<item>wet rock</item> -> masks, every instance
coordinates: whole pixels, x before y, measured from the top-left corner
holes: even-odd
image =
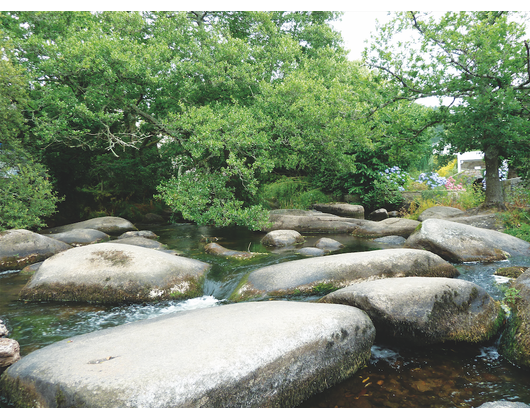
[[[512,363],[518,366],[526,368],[530,368],[530,270],[527,270],[513,282],[512,287],[518,291],[517,296],[511,306],[511,314],[506,323],[506,327],[501,337],[499,348],[499,352]]]
[[[315,204],[312,206],[314,210],[335,215],[342,217],[354,218],[359,219],[364,219],[364,207],[361,205],[356,205],[345,203],[328,203],[324,204],[320,203],[321,204]]]
[[[173,299],[186,299],[202,295],[202,288],[204,277],[210,266],[206,263],[138,246],[123,244],[101,243],[70,249],[44,261],[22,290],[20,296],[25,300],[78,301],[110,303],[155,301]]]
[[[19,343],[15,340],[3,337],[0,340],[0,368],[4,368],[11,365],[20,360],[20,347]]]
[[[138,230],[130,221],[120,217],[104,216],[66,225],[43,230],[39,233],[46,234],[50,234],[64,232],[76,229],[95,229],[110,235],[119,235],[127,231]]]
[[[489,402],[485,403],[478,407],[476,408],[530,408],[530,406],[526,404],[520,402],[504,401],[497,401],[493,402]]]
[[[283,229],[294,230],[303,234],[342,233],[348,233],[360,237],[372,238],[393,235],[397,235],[408,237],[416,228],[421,223],[410,219],[392,218],[377,222],[369,220],[342,217],[330,214],[313,211],[306,211],[298,210],[293,212],[279,211],[270,211],[269,220],[273,226],[268,230],[279,230]]]
[[[476,343],[488,341],[498,332],[504,317],[499,303],[494,301],[483,288],[471,282],[453,278],[425,277],[407,277],[403,278],[389,278],[356,284],[333,292],[323,297],[319,302],[350,305],[365,311],[372,320],[376,328],[378,342],[420,346],[446,342],[465,342]]]
[[[406,239],[401,236],[393,235],[389,236],[387,236],[379,238],[375,238],[374,241],[380,243],[388,244],[391,245],[402,246],[406,241]]]
[[[448,261],[457,263],[462,262],[480,261],[487,262],[503,260],[510,256],[528,255],[530,251],[530,243],[510,235],[487,229],[479,228],[451,221],[438,219],[428,219],[422,223],[418,230],[408,238],[405,245],[412,248],[425,249],[437,254]]]
[[[155,240],[159,237],[156,234],[151,231],[146,230],[143,230],[139,231],[129,231],[124,233],[120,235],[117,239],[124,239],[132,237],[141,237],[149,239]]]
[[[341,243],[333,239],[329,238],[321,238],[315,243],[315,247],[323,250],[329,252],[335,251],[344,247],[345,246]]]
[[[255,253],[232,250],[226,248],[214,242],[212,242],[205,245],[204,248],[205,252],[209,253],[209,254],[222,256],[227,258],[242,259],[247,259],[252,258],[258,254]]]
[[[299,232],[292,230],[275,230],[268,233],[262,238],[261,243],[266,246],[273,247],[281,247],[304,243],[306,241],[303,237]]]
[[[17,229],[0,232],[0,271],[11,270],[19,270],[30,264],[44,260],[62,251],[72,248],[71,246],[61,241],[23,229]]]
[[[295,407],[310,396],[350,377],[368,361],[375,334],[372,322],[362,311],[349,306],[299,302],[272,301],[235,304],[170,314],[73,337],[32,352],[7,370],[0,380],[0,385],[18,406],[43,407],[169,408],[174,407]]]
[[[261,268],[251,272],[245,276],[232,294],[231,299],[238,300],[245,300],[251,298],[269,296],[287,296],[300,293],[317,293],[324,288],[341,288],[356,283],[388,277],[413,276],[455,277],[460,274],[453,266],[438,256],[428,251],[408,249],[387,249],[383,250],[337,254],[281,263]]]
[[[43,235],[66,243],[73,246],[79,246],[91,244],[107,240],[111,237],[105,233],[95,229],[72,229],[74,230],[51,234],[45,234]]]

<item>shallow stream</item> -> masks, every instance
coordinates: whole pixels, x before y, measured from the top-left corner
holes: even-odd
[[[225,301],[245,274],[266,265],[302,258],[292,250],[271,251],[260,245],[261,233],[254,233],[242,228],[218,229],[185,224],[177,224],[156,229],[150,228],[168,248],[180,251],[185,256],[208,262],[213,265],[204,284],[204,296],[186,301],[111,306],[107,305],[68,303],[25,303],[18,300],[18,294],[29,278],[17,272],[0,272],[0,317],[11,332],[9,337],[20,342],[22,356],[54,342],[74,336],[168,313],[230,303]],[[505,400],[530,404],[530,373],[512,365],[498,353],[496,342],[480,345],[441,345],[411,349],[374,345],[370,361],[351,378],[304,402],[300,407],[476,407],[488,401]],[[494,299],[502,299],[502,283],[507,280],[493,275],[498,268],[518,265],[530,267],[530,256],[487,264],[464,264],[456,266],[461,273],[461,278],[483,286]],[[255,260],[236,262],[203,252],[204,239],[215,237],[222,246],[236,250],[269,253],[266,257]],[[305,246],[311,246],[322,236],[338,240],[346,246],[339,252],[356,252],[380,249],[386,246],[373,241],[361,240],[348,235],[325,234],[316,236],[306,236]],[[0,407],[8,406],[7,401],[0,401]]]

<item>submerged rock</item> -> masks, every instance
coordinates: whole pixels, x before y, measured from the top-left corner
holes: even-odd
[[[373,251],[337,254],[276,264],[253,271],[244,277],[231,296],[235,300],[245,300],[251,298],[270,296],[285,296],[303,293],[319,293],[319,291],[345,287],[355,283],[389,277],[418,276],[447,277],[455,277],[459,275],[458,270],[438,256],[428,251],[408,249],[386,249]]]
[[[17,407],[82,407],[131,408],[135,407],[158,408],[183,407],[295,407],[305,399],[351,376],[368,361],[375,335],[373,324],[365,313],[353,307],[305,302],[272,301],[235,304],[169,314],[70,338],[32,352],[5,372],[0,382],[8,397]]]
[[[66,225],[43,230],[40,232],[43,234],[50,234],[64,232],[76,229],[94,229],[112,235],[118,235],[128,231],[138,230],[130,221],[120,217],[105,216],[91,219]]]
[[[61,241],[23,229],[17,229],[0,232],[0,271],[11,270],[19,270],[30,264],[44,260],[58,253],[73,247]]]
[[[231,250],[224,247],[214,242],[212,242],[205,245],[204,248],[205,252],[213,255],[217,255],[229,258],[240,259],[247,259],[252,258],[258,254],[254,253],[241,251]]]
[[[499,348],[499,352],[512,363],[518,366],[526,368],[530,368],[530,270],[526,270],[523,274],[516,279],[512,287],[517,290],[517,294],[511,306],[511,314],[507,321],[505,329],[501,337]]]
[[[25,300],[80,301],[113,303],[124,302],[137,302],[191,298],[201,295],[204,276],[211,266],[206,263],[134,245],[104,243],[73,248],[46,260],[33,275],[21,292],[20,297]]]
[[[420,346],[449,341],[478,343],[488,341],[498,332],[504,318],[499,303],[494,301],[483,288],[471,282],[459,279],[432,277],[406,277],[404,278],[389,278],[353,285],[333,292],[323,297],[319,302],[350,305],[365,311],[372,320],[376,328],[378,342]]]
[[[530,251],[530,243],[510,235],[492,230],[480,228],[451,221],[438,219],[428,219],[423,222],[418,230],[407,239],[406,246],[414,248],[425,249],[439,255],[446,260],[454,263],[463,262],[480,261],[487,262],[503,260],[509,256],[528,255]]]
[[[312,257],[319,256],[324,256],[327,252],[323,249],[315,247],[304,247],[299,249],[296,252],[301,255]]]

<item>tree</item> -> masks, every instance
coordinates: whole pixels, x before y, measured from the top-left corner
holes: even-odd
[[[506,12],[449,12],[436,19],[428,14],[413,12],[397,13],[393,20],[377,28],[370,50],[364,53],[369,66],[400,85],[400,92],[396,92],[396,98],[410,100],[432,96],[453,98],[452,105],[438,107],[437,120],[443,122],[445,127],[440,147],[449,146],[453,152],[480,150],[484,152],[486,167],[486,197],[484,205],[504,208],[503,190],[497,172],[502,159],[513,160],[529,153],[528,142],[530,131],[528,98],[530,90],[530,51],[529,42],[525,40],[525,15]],[[403,42],[402,34],[408,35],[408,39]]]
[[[7,229],[15,229],[39,227],[44,225],[43,218],[49,216],[55,212],[55,206],[58,199],[48,178],[44,166],[36,162],[32,158],[21,146],[21,139],[24,135],[24,122],[23,111],[27,104],[27,83],[23,75],[22,69],[17,68],[4,54],[9,45],[5,43],[0,43],[0,230]]]

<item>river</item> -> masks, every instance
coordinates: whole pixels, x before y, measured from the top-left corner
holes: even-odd
[[[157,303],[121,305],[106,305],[71,303],[25,303],[18,300],[18,294],[29,278],[17,272],[0,272],[0,315],[11,332],[9,337],[20,342],[22,356],[57,341],[90,332],[168,313],[231,303],[226,300],[245,274],[263,266],[304,257],[287,250],[270,251],[259,244],[263,234],[240,228],[223,228],[198,227],[192,224],[175,224],[154,229],[150,228],[168,248],[180,251],[183,255],[210,263],[212,267],[205,282],[203,296],[181,302],[172,301]],[[496,341],[480,345],[439,345],[422,348],[396,348],[375,344],[372,349],[372,356],[366,366],[349,379],[313,397],[301,404],[303,408],[320,407],[409,407],[476,407],[488,401],[505,400],[530,404],[530,374],[512,365],[497,352]],[[485,264],[479,263],[457,265],[463,279],[471,281],[485,288],[494,299],[502,299],[502,283],[507,280],[493,275],[498,268],[514,265],[530,266],[530,257]],[[268,257],[257,262],[250,261],[235,262],[203,252],[204,238],[216,237],[224,247],[241,251],[268,252]],[[338,240],[346,246],[339,252],[356,252],[380,249],[386,246],[373,241],[357,239],[349,235],[327,235],[307,236],[305,246],[310,246],[323,236]],[[8,407],[8,402],[0,400],[0,407]]]

